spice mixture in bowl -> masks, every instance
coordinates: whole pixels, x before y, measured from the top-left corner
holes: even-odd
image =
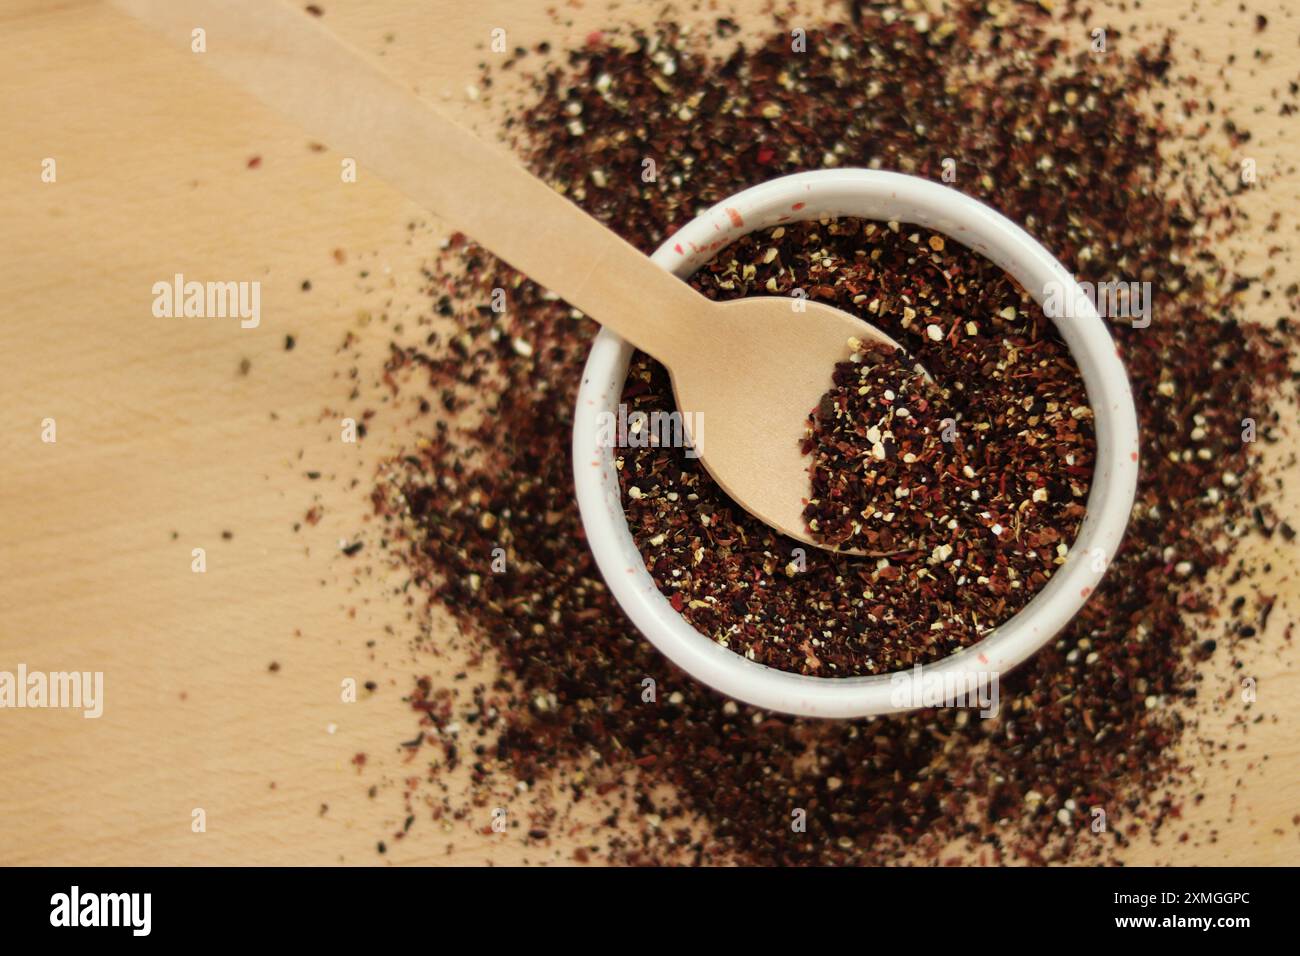
[[[759,663],[821,677],[883,673],[934,661],[972,643],[1026,605],[1065,560],[1084,514],[1095,445],[1082,379],[1039,308],[994,266],[965,249],[943,259],[921,235],[853,219],[779,227],[741,240],[694,278],[701,291],[722,297],[790,282],[868,314],[899,340],[920,348],[938,380],[930,381],[910,359],[866,348],[835,370],[835,384],[813,416],[805,448],[812,455],[812,496],[805,513],[812,531],[832,544],[864,551],[867,557],[837,556],[783,538],[732,503],[683,448],[652,447],[616,451],[630,526],[656,582],[672,603],[702,633]],[[630,414],[675,411],[663,369],[639,353],[622,396]],[[781,440],[756,429],[756,441]]]
[[[1029,290],[1074,282],[1036,242],[991,209],[941,185],[890,173],[839,169],[778,179],[725,200],[663,244],[656,256],[713,299],[779,294],[817,299],[860,315],[900,343],[915,360],[864,352],[826,375],[836,381],[813,416],[805,444],[813,469],[806,517],[813,532],[866,555],[838,555],[784,538],[731,502],[684,448],[655,443],[658,433],[611,449],[597,422],[616,413],[630,421],[662,420],[676,410],[665,371],[628,347],[606,350],[598,336],[585,371],[574,421],[575,484],[589,540],[610,588],[648,638],[684,669],[725,693],[775,709],[816,716],[852,716],[906,709],[888,675],[929,664],[987,685],[1050,639],[1090,596],[1123,534],[1137,477],[1137,431],[1130,391],[1110,337],[1094,311],[1053,326]],[[909,223],[941,223],[982,252],[924,226]],[[802,436],[770,436],[756,422],[755,441],[798,441]]]

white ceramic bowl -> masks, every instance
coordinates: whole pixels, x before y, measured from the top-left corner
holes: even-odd
[[[599,413],[616,412],[634,348],[612,332],[602,329],[592,345],[578,396],[572,440],[577,498],[591,548],[609,588],[632,621],[661,652],[695,678],[736,699],[773,711],[830,718],[862,717],[912,709],[899,702],[891,676],[824,678],[786,672],[750,661],[695,630],[663,597],[647,570],[626,523],[612,449],[600,438]],[[662,267],[685,279],[739,236],[786,222],[836,216],[916,224],[948,235],[999,265],[1042,304],[1049,286],[1079,295],[1074,278],[1029,234],[988,206],[938,183],[892,172],[846,169],[798,174],[766,182],[717,204],[667,239],[651,258]],[[1056,323],[1081,372],[1095,417],[1097,456],[1086,516],[1067,560],[1026,607],[977,643],[925,668],[927,674],[982,684],[1023,662],[1064,627],[1092,593],[1121,542],[1133,502],[1138,471],[1138,427],[1129,382],[1109,332],[1090,303]]]

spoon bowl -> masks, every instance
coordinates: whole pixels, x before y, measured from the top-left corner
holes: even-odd
[[[678,357],[670,369],[675,396],[695,452],[703,466],[724,491],[747,510],[787,536],[817,547],[829,547],[810,536],[802,515],[810,489],[809,462],[799,448],[809,414],[829,388],[834,365],[850,357],[849,339],[874,339],[898,350],[902,346],[879,330],[842,310],[799,298],[755,297],[710,304],[711,348]]]

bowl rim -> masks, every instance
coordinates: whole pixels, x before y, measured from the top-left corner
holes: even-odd
[[[796,174],[771,180],[731,196],[696,217],[663,242],[650,258],[662,267],[684,279],[741,235],[789,222],[844,216],[913,224],[940,232],[983,254],[1015,278],[1042,305],[1050,289],[1063,289],[1075,306],[1067,318],[1049,316],[1062,335],[1082,375],[1095,422],[1097,453],[1085,517],[1065,562],[1024,608],[972,645],[922,668],[861,677],[816,677],[784,671],[758,663],[719,644],[690,625],[657,588],[633,540],[624,514],[613,452],[600,436],[601,413],[616,413],[634,348],[604,328],[593,341],[577,396],[572,443],[575,489],[587,540],[608,587],[631,621],[656,648],[690,675],[730,697],[769,710],[804,716],[847,718],[902,712],[920,706],[916,682],[942,680],[945,687],[996,693],[998,678],[1044,646],[1069,622],[1095,590],[1121,544],[1135,496],[1139,464],[1138,424],[1129,379],[1108,329],[1074,277],[1028,233],[989,206],[946,185],[900,173],[862,169],[837,169]]]

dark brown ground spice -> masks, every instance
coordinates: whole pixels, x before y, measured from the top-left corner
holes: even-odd
[[[945,476],[969,492],[971,478],[957,442],[956,417],[951,414],[951,392],[930,381],[924,368],[903,350],[851,340],[852,358],[835,366],[831,386],[810,415],[800,450],[809,457],[810,491],[804,514],[807,530],[821,542],[832,547],[864,549],[870,557],[909,549],[928,554],[930,541],[958,532],[951,503],[935,508],[934,498],[942,495]],[[971,498],[958,488],[950,489],[960,507]],[[895,517],[902,512],[904,519],[895,526]]]
[[[957,160],[958,185],[1021,222],[1081,277],[1151,279],[1160,291],[1155,327],[1114,330],[1132,377],[1143,428],[1143,473],[1128,541],[1099,592],[1067,630],[1002,685],[1002,715],[991,721],[948,710],[850,723],[794,720],[728,702],[673,670],[623,619],[593,568],[572,498],[567,448],[572,402],[592,326],[462,240],[428,268],[434,311],[418,343],[394,344],[384,378],[416,411],[424,437],[382,471],[373,497],[390,555],[409,573],[408,589],[442,606],[499,659],[503,676],[489,686],[419,682],[410,699],[421,732],[404,746],[414,769],[406,791],[413,839],[426,820],[487,819],[487,791],[554,781],[580,802],[630,794],[635,811],[614,809],[583,855],[637,863],[677,859],[787,863],[1103,860],[1137,834],[1159,832],[1177,814],[1185,780],[1173,753],[1189,728],[1181,703],[1198,697],[1217,599],[1202,583],[1212,569],[1251,574],[1232,554],[1238,538],[1277,526],[1262,496],[1259,460],[1240,433],[1244,416],[1257,422],[1261,441],[1279,441],[1275,391],[1288,374],[1289,324],[1272,331],[1239,318],[1243,291],[1196,225],[1231,226],[1241,215],[1223,191],[1185,188],[1186,171],[1166,166],[1158,146],[1214,112],[1188,98],[1158,119],[1134,104],[1150,87],[1172,85],[1168,50],[1114,50],[1104,59],[1066,52],[1027,5],[988,43],[986,8],[974,2],[918,30],[914,17],[854,4],[852,25],[810,24],[808,54],[791,56],[787,23],[767,43],[716,62],[670,31],[614,49],[595,42],[537,77],[539,103],[522,113],[520,149],[542,175],[647,251],[702,207],[765,177],[833,164],[885,167],[938,178],[944,156]],[[1233,605],[1216,653],[1229,652],[1274,605],[1268,595]],[[485,400],[488,423],[462,430],[428,416],[432,398],[448,411]],[[560,830],[559,810],[534,805],[518,833]],[[442,782],[449,766],[472,760],[474,790],[451,794]],[[1214,164],[1193,140],[1184,139],[1178,165]],[[507,288],[512,306],[503,316],[486,309],[493,287]],[[639,179],[643,157],[658,157],[661,174],[654,184]],[[1107,809],[1107,832],[1090,831],[1089,808]],[[791,831],[793,810],[806,810],[807,832]],[[648,676],[661,688],[653,703],[641,691]],[[1236,702],[1242,725],[1259,713]],[[508,571],[490,570],[503,551]],[[687,814],[706,825],[689,832]]]
[[[870,559],[836,556],[782,537],[733,503],[682,447],[622,448],[616,461],[632,532],[660,589],[698,630],[738,653],[768,666],[825,677],[882,673],[934,661],[975,642],[1026,605],[1064,561],[1084,513],[1095,445],[1084,387],[1066,347],[1038,305],[988,260],[943,237],[893,224],[843,220],[798,223],[742,238],[697,274],[692,283],[712,299],[808,290],[808,296],[862,316],[905,346],[916,361],[878,360],[842,365],[805,451],[817,451],[807,518],[820,522],[833,540],[868,552]],[[636,357],[622,398],[631,416],[676,410],[666,373],[643,356]],[[916,362],[932,373],[933,384],[915,370]],[[858,375],[870,364],[875,376]]]

